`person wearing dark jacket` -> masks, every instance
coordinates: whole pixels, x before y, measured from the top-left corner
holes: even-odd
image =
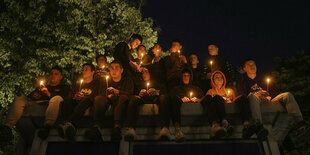
[[[138,117],[139,113],[139,105],[144,104],[157,104],[159,109],[159,116],[161,124],[161,130],[159,134],[159,139],[164,140],[169,140],[171,135],[170,136],[169,125],[170,120],[169,117],[169,109],[167,91],[164,84],[162,84],[152,81],[150,81],[150,75],[149,71],[145,68],[143,68],[142,71],[142,76],[143,80],[139,86],[139,92],[134,95],[131,99],[128,106],[127,117],[129,123],[128,124],[128,128],[126,129],[125,138],[126,141],[133,141],[136,135],[135,130],[136,121]]]
[[[11,130],[20,119],[24,113],[24,109],[34,104],[48,104],[45,114],[44,129],[48,130],[53,126],[56,121],[58,115],[59,109],[59,105],[63,100],[63,98],[67,97],[70,90],[69,86],[61,84],[62,76],[62,69],[59,67],[53,67],[50,72],[49,77],[49,83],[46,85],[43,80],[35,91],[34,91],[26,97],[24,96],[17,96],[12,104],[9,108],[9,112],[4,126],[1,126],[0,131],[1,129],[1,140],[8,141],[12,140],[14,137]],[[30,146],[33,139],[30,140],[26,139]],[[42,138],[47,138],[43,137],[39,136]],[[34,134],[32,137],[33,138]]]
[[[108,67],[109,68],[106,57],[103,55],[98,55],[96,58],[97,67],[96,68],[95,78],[93,79],[98,80],[102,80],[100,81],[104,80],[104,79],[108,74],[109,76],[109,71]]]
[[[270,83],[261,77],[257,76],[256,73],[257,70],[255,61],[252,59],[248,59],[244,61],[243,66],[242,66],[245,73],[242,78],[241,82],[238,85],[238,93],[248,97],[252,113],[253,118],[258,122],[262,123],[261,106],[268,106],[269,110],[277,112],[277,111],[286,112],[290,115],[292,119],[288,118],[281,121],[287,121],[285,127],[282,126],[279,133],[274,133],[276,140],[281,141],[285,138],[286,135],[289,130],[289,125],[294,125],[296,129],[300,129],[300,137],[309,137],[309,128],[303,119],[303,117],[299,107],[293,95],[289,92],[287,92],[277,95],[275,90]],[[302,130],[307,128],[308,130]],[[266,81],[265,83],[262,81]]]
[[[66,138],[73,141],[76,133],[76,129],[75,127],[80,118],[84,115],[85,111],[91,106],[93,105],[94,98],[99,92],[99,87],[100,83],[98,80],[94,80],[95,68],[95,66],[89,63],[87,63],[83,65],[82,77],[84,78],[79,82],[76,82],[76,84],[74,88],[69,97],[65,99],[63,103],[60,105],[61,109],[62,118],[64,122],[58,125],[58,130],[59,134],[62,138]]]
[[[171,90],[171,99],[172,121],[175,128],[175,138],[177,142],[181,142],[186,139],[185,138],[183,133],[181,129],[181,114],[180,110],[183,103],[196,103],[200,102],[204,95],[203,91],[197,86],[193,85],[192,82],[193,76],[191,71],[189,68],[185,68],[181,71],[182,81],[182,82]]]
[[[198,67],[199,59],[197,54],[193,53],[189,55],[189,59],[191,67],[193,74],[193,84],[197,86],[203,86],[201,85],[205,86],[202,88],[204,92],[205,92],[211,88],[211,86],[204,85],[204,83],[203,79],[204,79],[203,69],[204,68]]]
[[[166,74],[165,63],[163,59],[160,56],[162,52],[162,48],[160,44],[158,43],[156,43],[152,50],[149,54],[147,54],[146,58],[147,63],[145,67],[149,70],[151,77],[152,80],[157,83],[161,83],[165,84],[166,82]]]
[[[114,124],[111,135],[111,140],[116,142],[120,141],[122,137],[121,134],[121,126],[124,118],[123,118],[126,112],[126,108],[130,98],[134,91],[134,86],[132,80],[122,75],[124,69],[123,68],[120,61],[114,60],[110,65],[110,74],[111,78],[106,78],[107,81],[101,84],[101,91],[99,95],[95,97],[94,106],[94,124],[92,128],[85,133],[86,138],[95,141],[102,141],[100,132],[101,126],[101,122],[102,122],[106,112],[111,104],[113,106]]]
[[[209,83],[210,82],[210,78],[212,73],[217,70],[219,70],[225,74],[227,79],[227,86],[231,88],[234,88],[236,84],[235,79],[234,67],[232,65],[226,58],[219,54],[219,48],[217,45],[213,44],[209,44],[208,46],[209,56],[206,60],[204,68],[204,72],[206,75],[206,79],[209,79]]]
[[[133,80],[135,85],[140,81],[136,81],[137,74],[136,73],[139,69],[139,64],[136,63],[133,56],[131,54],[131,50],[136,49],[142,42],[143,41],[141,36],[137,34],[133,34],[130,39],[129,42],[129,43],[124,42],[120,42],[120,43],[116,45],[113,56],[115,60],[119,60],[121,63],[124,69],[124,75],[127,76]]]
[[[172,91],[170,90],[172,89],[180,83],[180,78],[179,76],[182,69],[183,68],[187,66],[187,60],[185,56],[181,54],[182,45],[181,41],[177,40],[173,40],[172,43],[170,50],[169,50],[171,54],[170,56],[166,56],[164,59],[167,79],[167,85],[168,91]]]

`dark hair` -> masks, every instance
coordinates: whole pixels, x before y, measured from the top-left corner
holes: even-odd
[[[120,61],[116,59],[117,60],[113,60],[110,64],[110,65],[115,64],[119,64],[122,69],[123,67],[121,61]]]
[[[145,46],[140,44],[137,48],[138,49],[141,47],[147,48]]]
[[[186,73],[192,74],[191,70],[188,68],[184,68],[182,71],[182,76],[185,72]]]
[[[219,48],[219,46],[215,43],[211,43],[207,45],[209,46],[208,47],[211,45],[215,46],[215,47]]]
[[[85,63],[85,65],[84,63],[82,67],[86,66],[90,66],[91,67],[91,71],[95,71],[95,66],[91,63]]]
[[[100,57],[104,57],[105,59],[105,61],[107,61],[106,56],[101,54],[99,54],[96,58],[96,62],[98,62],[98,60]]]
[[[136,38],[137,39],[140,40],[141,44],[143,40],[141,35],[137,34],[133,34],[130,39],[132,39],[133,42]]]
[[[175,39],[171,41],[173,42],[171,43],[175,42],[179,43],[181,46],[182,44],[181,40],[177,39]]]
[[[189,56],[189,57],[193,55],[195,55],[199,61],[199,57],[198,54],[194,53],[191,53]]]
[[[50,71],[51,73],[52,70],[56,70],[60,72],[62,75],[63,69],[59,66],[53,66]]]
[[[159,45],[162,50],[162,45],[159,43],[154,43],[156,44],[152,47],[156,47],[154,46]]]
[[[244,68],[246,63],[249,61],[252,61],[257,62],[255,60],[251,58],[246,58],[248,59],[245,59],[242,63],[241,67]]]

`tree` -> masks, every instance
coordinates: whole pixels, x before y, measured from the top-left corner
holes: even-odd
[[[4,0],[1,5],[0,20],[1,22],[0,29],[0,102],[2,107],[6,108],[8,104],[12,102],[16,95],[27,94],[34,90],[36,84],[39,76],[45,76],[54,64],[64,68],[65,83],[71,84],[76,74],[80,73],[81,67],[85,62],[89,62],[94,60],[96,54],[103,54],[110,55],[115,45],[121,41],[127,41],[133,33],[140,33],[143,37],[143,44],[148,48],[152,47],[157,40],[157,33],[153,28],[153,20],[150,18],[143,18],[139,9],[130,2],[122,0],[29,0],[25,1],[13,0]]]
[[[308,71],[309,73],[310,59],[310,52],[308,51],[301,51],[296,54],[296,55],[289,58],[276,58],[275,60],[277,64],[277,66],[274,72],[272,73],[275,78],[275,85],[277,89],[281,92],[291,91],[294,95],[299,96],[310,96],[310,77]]]

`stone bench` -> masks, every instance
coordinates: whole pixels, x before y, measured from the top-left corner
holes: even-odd
[[[202,105],[199,103],[196,104],[190,103],[186,104],[183,104],[181,108],[182,120],[182,129],[187,139],[191,140],[196,139],[210,139],[210,126],[207,120],[206,116],[203,111]],[[160,130],[160,125],[158,117],[155,115],[158,115],[158,106],[155,104],[145,104],[140,106],[139,113],[139,117],[137,121],[137,125],[136,132],[137,135],[136,140],[147,140],[152,141],[157,140],[157,136]],[[273,111],[272,105],[262,105],[261,107],[264,125],[271,133],[268,139],[269,139],[268,143],[264,142],[264,148],[268,148],[269,151],[276,153],[278,152],[277,142],[274,140],[272,132],[272,125],[274,122],[278,111]],[[242,130],[243,126],[239,114],[239,110],[235,103],[225,104],[225,109],[227,114],[227,118],[234,127],[234,132],[232,136],[227,138],[240,139],[242,136]],[[49,137],[43,141],[36,136],[33,142],[32,149],[32,154],[43,154],[46,149],[48,142],[60,142],[67,141],[58,136],[57,130],[53,129],[50,133]],[[29,117],[27,118],[32,119],[38,124],[42,123],[44,119],[45,110],[47,106],[45,105],[35,105],[25,109],[24,117]],[[92,118],[91,116],[92,110],[90,109],[85,112],[85,117],[81,119],[81,123],[78,127],[76,138],[77,142],[89,141],[84,138],[84,133],[87,128],[90,127]],[[101,132],[103,141],[110,141],[110,131],[112,127],[113,123],[111,113],[112,115],[112,108],[107,113],[107,117],[104,122],[104,126]],[[127,148],[127,142],[121,141],[121,147]],[[278,117],[286,117],[286,114],[281,113]],[[170,126],[171,133],[174,133],[174,128]],[[172,135],[172,141],[174,138]],[[255,139],[255,136],[251,137]]]

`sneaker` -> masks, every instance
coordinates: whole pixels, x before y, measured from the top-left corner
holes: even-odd
[[[48,137],[50,130],[51,127],[50,126],[46,126],[43,128],[39,129],[38,134],[37,132],[39,139],[40,137],[43,141],[44,140]]]
[[[225,128],[226,132],[226,136],[228,137],[232,135],[234,129],[227,120],[223,120],[222,122],[222,126]]]
[[[267,137],[269,133],[267,129],[265,128],[264,128],[263,124],[259,123],[256,123],[256,129],[255,134],[256,132],[257,137],[260,141],[264,141],[267,140]]]
[[[6,142],[10,141],[14,139],[14,136],[10,127],[3,125],[1,125],[0,128],[0,135],[1,139],[0,137],[0,142]]]
[[[176,142],[179,143],[183,142],[184,140],[185,142],[185,137],[183,132],[182,132],[181,128],[179,128],[175,130],[175,134],[174,134]]]
[[[117,128],[113,128],[111,132],[111,141],[116,142],[118,142],[122,139],[121,130],[119,127],[115,127]]]
[[[216,123],[213,123],[211,129],[210,138],[213,139],[218,139],[226,136],[227,134],[227,133],[225,128],[220,126]]]
[[[57,127],[58,132],[59,136],[63,138],[67,138],[69,140],[73,141],[76,134],[76,130],[74,126],[69,122],[65,122],[64,124],[59,124]]]
[[[76,130],[74,126],[69,122],[65,122],[67,123],[65,124],[67,127],[65,131],[65,135],[68,140],[73,141],[74,141],[75,136],[76,134]]]
[[[242,137],[245,139],[249,139],[253,134],[254,136],[257,126],[254,124],[256,123],[250,123],[247,125],[245,125],[242,131]]]
[[[99,128],[97,127],[92,127],[91,129],[87,130],[86,130],[85,134],[84,134],[86,138],[92,141],[97,142],[101,142],[103,141],[102,138],[101,132]]]
[[[159,140],[165,141],[169,141],[171,136],[169,129],[167,127],[163,127],[160,132],[159,135]]]
[[[124,137],[125,141],[130,141],[128,142],[134,141],[135,137],[136,137],[136,133],[134,128],[127,128],[125,132]]]

